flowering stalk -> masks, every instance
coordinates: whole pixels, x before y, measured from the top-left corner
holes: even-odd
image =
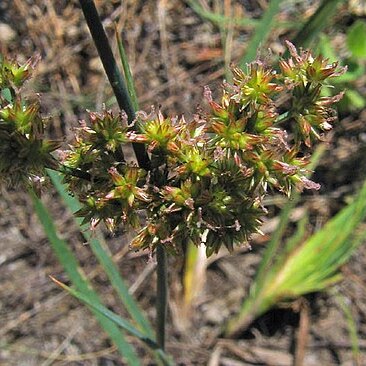
[[[133,250],[148,249],[151,253],[156,250],[158,259],[157,326],[157,342],[164,350],[167,291],[166,253],[178,254],[188,244],[205,245],[207,256],[217,253],[223,245],[231,252],[235,245],[247,242],[253,233],[260,232],[261,218],[266,212],[262,202],[268,192],[276,190],[289,195],[292,189],[319,189],[319,185],[306,178],[309,157],[314,141],[323,139],[323,133],[331,130],[336,115],[331,107],[343,94],[326,98],[321,96],[322,88],[328,84],[328,80],[341,74],[344,70],[320,57],[313,58],[309,51],[298,52],[292,44],[287,42],[291,58],[278,62],[281,73],[277,74],[266,64],[258,60],[248,65],[246,71],[233,67],[233,84],[224,83],[220,104],[214,101],[209,88],[205,88],[206,109],[202,109],[190,122],[181,117],[164,117],[160,111],[134,113],[133,108],[117,99],[123,111],[117,115],[105,109],[100,113],[90,112],[87,121],[81,121],[73,142],[67,151],[60,151],[57,157],[54,153],[60,146],[59,142],[47,139],[45,132],[47,121],[41,116],[39,100],[31,101],[22,96],[22,88],[35,65],[35,58],[22,65],[0,58],[0,183],[38,186],[44,178],[44,169],[49,168],[61,171],[70,191],[82,203],[82,207],[76,214],[94,227],[102,220],[111,231],[120,225],[138,231],[130,246]],[[97,16],[93,2],[80,0],[94,38],[100,30],[91,20]],[[139,166],[126,161],[122,147],[132,142],[137,152]],[[114,88],[118,82],[115,63],[107,55],[106,64],[112,74],[108,75]],[[286,100],[286,104],[278,105],[280,100]]]
[[[156,251],[157,261],[157,302],[156,300],[157,306],[156,308],[157,312],[156,316],[157,318],[156,333],[156,337],[157,343],[162,350],[165,350],[165,330],[167,313],[168,289],[167,261],[167,255],[165,249],[161,246],[159,246]]]

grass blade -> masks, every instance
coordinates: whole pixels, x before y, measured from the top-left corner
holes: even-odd
[[[355,232],[358,226],[366,218],[366,181],[360,192],[352,203],[345,207],[320,230],[299,246],[295,248],[288,254],[287,245],[271,266],[267,266],[264,274],[259,278],[260,282],[252,286],[249,297],[244,303],[238,316],[230,320],[227,329],[227,333],[232,336],[237,334],[248,326],[251,321],[268,310],[278,302],[298,297],[308,293],[324,290],[329,286],[340,280],[342,277],[338,270],[350,257],[354,251],[362,242]]]
[[[101,304],[92,301],[83,293],[73,289],[64,284],[52,277],[50,278],[61,287],[75,297],[81,301],[86,304],[98,313],[109,319],[111,321],[131,334],[139,339],[152,349],[158,352],[161,358],[165,365],[173,365],[169,357],[161,350],[156,342],[151,338],[142,333],[128,322]]]
[[[96,292],[91,287],[85,276],[83,275],[76,258],[65,241],[59,238],[53,220],[45,207],[41,201],[33,192],[30,192],[31,197],[34,205],[35,211],[38,216],[52,248],[62,266],[63,266],[70,279],[75,286],[91,304],[100,305],[101,302]],[[135,353],[134,349],[126,342],[122,333],[114,323],[105,316],[92,309],[92,311],[102,327],[106,332],[117,347],[120,353],[129,365],[140,365],[140,362]]]
[[[197,1],[191,0],[187,0],[186,2],[192,10],[204,20],[208,21],[220,28],[225,27],[230,23],[232,23],[237,26],[255,26],[258,24],[258,20],[250,18],[242,18],[236,17],[232,18],[224,16],[224,15],[209,11],[205,10]]]
[[[253,61],[256,57],[258,48],[266,39],[270,33],[272,27],[274,22],[274,18],[279,10],[280,4],[283,0],[271,0],[268,5],[267,9],[263,15],[259,23],[256,27],[253,34],[247,47],[244,55],[240,61],[239,66],[243,69],[245,68],[247,63]]]
[[[361,365],[360,360],[361,362],[360,355],[361,357],[360,349],[359,340],[356,321],[353,316],[346,297],[336,292],[334,292],[335,297],[340,308],[344,313],[348,328],[349,336],[351,342],[354,365]]]
[[[256,278],[253,284],[254,286],[252,291],[256,292],[259,288],[260,290],[265,275],[270,267],[277,251],[278,251],[281,245],[283,235],[289,222],[291,212],[298,202],[300,198],[300,193],[296,191],[292,195],[291,199],[286,203],[284,207],[281,211],[279,224],[273,233],[264,253],[263,257],[258,268]],[[309,171],[313,170],[321,158],[326,149],[325,145],[319,145],[312,157],[312,161],[309,167]]]
[[[139,309],[138,305],[129,293],[126,285],[119,272],[117,267],[104,248],[102,242],[97,239],[96,237],[91,235],[89,228],[87,224],[82,225],[83,218],[74,218],[80,228],[81,232],[90,245],[93,252],[102,266],[110,280],[111,283],[128,312],[139,326],[148,336],[152,337],[153,331],[149,323],[143,314]],[[56,189],[72,213],[79,210],[81,206],[77,199],[68,194],[63,183],[62,183],[60,174],[52,170],[48,170],[48,173]]]
[[[138,305],[129,293],[128,288],[120,274],[117,267],[108,253],[104,243],[96,237],[92,235],[87,224],[82,225],[83,218],[74,217],[75,221],[80,228],[82,234],[89,244],[94,254],[97,258],[104,270],[117,294],[121,300],[129,314],[134,320],[140,329],[149,337],[153,338],[153,331],[150,324],[145,316],[140,310]],[[129,118],[138,109],[138,102],[133,80],[126,54],[116,28],[115,30],[122,64],[126,81],[127,91],[126,103],[130,103]],[[52,180],[53,184],[69,209],[73,213],[79,210],[81,206],[77,199],[68,194],[66,187],[62,182],[62,176],[58,173],[48,169],[48,174]],[[125,88],[112,54],[109,61],[114,63],[115,72],[120,87]],[[92,13],[96,16],[95,10],[92,9]],[[98,29],[101,33],[105,32],[101,29]]]
[[[153,349],[158,349],[159,347],[155,341],[142,333],[130,323],[119,316],[101,304],[96,304],[92,301],[83,293],[79,291],[73,289],[51,276],[50,276],[53,281],[58,285],[69,293],[95,310],[100,314],[112,321],[115,324],[122,328],[129,333],[139,339]]]
[[[115,33],[117,41],[119,52],[120,58],[124,72],[124,74],[126,81],[127,88],[129,93],[134,110],[135,111],[139,110],[138,104],[138,100],[136,92],[133,78],[126,53],[120,36],[116,26],[115,24]]]
[[[338,4],[344,0],[323,0],[318,8],[305,24],[292,41],[296,47],[309,47],[311,43],[314,39],[325,27],[329,22],[333,15],[336,13]],[[285,58],[289,56],[288,50],[286,51],[284,57]]]

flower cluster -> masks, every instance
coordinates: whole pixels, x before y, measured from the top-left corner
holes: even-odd
[[[330,105],[339,100],[341,96],[326,98],[321,96],[322,87],[327,85],[328,79],[344,72],[337,64],[328,65],[327,60],[320,57],[313,58],[308,51],[297,52],[294,46],[288,42],[291,58],[278,62],[281,72],[277,74],[272,68],[259,60],[249,64],[246,71],[233,67],[233,84],[224,83],[220,104],[214,101],[209,89],[205,88],[206,109],[201,110],[190,122],[182,118],[164,117],[160,111],[154,111],[149,115],[139,112],[132,126],[128,126],[127,119],[123,114],[115,115],[105,110],[101,113],[90,113],[88,122],[83,121],[77,130],[74,144],[64,154],[62,165],[70,190],[84,204],[78,214],[94,225],[103,220],[111,229],[120,224],[139,230],[131,244],[132,249],[154,249],[160,244],[174,254],[189,242],[206,246],[207,256],[217,252],[223,244],[231,252],[236,244],[246,242],[252,234],[260,230],[261,218],[265,212],[262,202],[268,192],[275,189],[289,195],[292,188],[319,189],[319,185],[306,178],[306,166],[310,163],[308,154],[314,139],[321,140],[322,132],[329,130],[334,119],[334,112]],[[122,147],[127,143],[144,144],[150,156],[150,169],[146,171],[127,160]]]
[[[346,71],[346,67],[339,67],[337,62],[328,65],[328,60],[318,56],[314,58],[309,51],[302,51],[299,55],[295,47],[290,42],[286,42],[292,57],[287,61],[281,60],[279,64],[283,75],[283,80],[287,88],[293,89],[290,110],[291,116],[297,123],[296,128],[297,138],[304,141],[306,146],[311,147],[311,141],[314,139],[320,140],[322,131],[328,131],[332,129],[332,122],[336,119],[334,111],[330,106],[340,100],[343,96],[343,92],[332,97],[322,97],[321,94],[322,87],[327,86],[330,78],[336,77],[341,75]]]
[[[143,184],[145,174],[142,169],[126,164],[122,147],[124,143],[129,142],[128,133],[127,118],[123,114],[115,115],[106,110],[101,113],[89,113],[89,125],[84,121],[80,122],[81,127],[76,130],[75,143],[70,146],[70,150],[64,153],[63,166],[66,172],[65,180],[69,185],[70,192],[77,195],[84,207],[76,214],[85,218],[86,222],[91,221],[94,227],[101,219],[112,229],[123,222],[126,226],[138,227],[138,212],[142,202],[148,202],[149,198],[147,193],[139,186]]]
[[[44,135],[45,121],[41,116],[39,101],[30,102],[22,96],[22,88],[25,82],[29,77],[38,59],[37,57],[29,59],[24,65],[20,65],[16,62],[7,60],[0,56],[0,184],[2,181],[12,185],[16,185],[20,183],[24,183],[28,184],[36,181],[45,174],[43,172],[45,167],[56,169],[58,164],[51,153],[59,147],[59,142],[46,139]]]

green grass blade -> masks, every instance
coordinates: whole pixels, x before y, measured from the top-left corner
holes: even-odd
[[[366,235],[355,235],[357,228],[366,216],[366,181],[361,190],[352,203],[345,207],[320,230],[298,247],[293,248],[290,253],[285,249],[282,253],[278,253],[274,263],[265,267],[265,271],[259,279],[257,278],[252,286],[249,298],[243,303],[242,308],[238,316],[230,320],[226,332],[231,335],[236,334],[245,327],[256,317],[264,313],[278,302],[294,298],[312,292],[324,290],[342,278],[339,269],[350,257]]]
[[[118,32],[117,28],[115,28],[115,33],[117,41],[119,52],[120,58],[124,72],[124,74],[128,91],[131,98],[132,104],[135,111],[136,112],[139,108],[138,104],[138,100],[136,92],[133,78],[126,53],[120,36]]]
[[[274,18],[278,12],[281,4],[282,0],[271,0],[268,5],[267,9],[263,15],[259,23],[256,27],[253,34],[247,47],[244,55],[240,61],[239,66],[243,69],[245,68],[247,63],[253,61],[256,57],[258,48],[266,39],[270,33],[271,30],[274,23]]]
[[[305,24],[292,41],[296,47],[309,47],[311,43],[314,39],[327,25],[332,18],[332,16],[336,13],[338,4],[345,0],[323,0],[318,8]],[[288,50],[283,57],[286,58],[289,56]]]
[[[350,341],[351,341],[353,359],[355,365],[360,365],[360,349],[359,340],[356,321],[353,316],[350,308],[347,302],[345,297],[338,293],[334,291],[335,297],[340,308],[343,312],[345,316],[347,323]]]
[[[249,18],[240,18],[236,17],[232,18],[224,16],[224,15],[209,11],[205,10],[197,1],[191,0],[187,0],[186,2],[192,10],[204,20],[208,21],[220,28],[225,27],[230,23],[232,23],[237,26],[255,26],[258,24],[258,20]]]
[[[301,259],[301,264],[306,265],[312,262],[312,257],[315,250],[327,251],[331,248],[329,255],[325,256],[320,256],[317,263],[327,266],[331,265],[335,258],[340,258],[343,252],[348,253],[347,248],[351,246],[350,242],[346,247],[344,244],[347,239],[353,234],[358,224],[362,221],[366,214],[366,183],[354,202],[346,207],[341,211],[323,227],[323,229],[314,234],[307,242],[307,245],[300,250],[304,254],[304,258]]]
[[[98,305],[102,304],[96,292],[91,287],[85,276],[83,275],[76,258],[65,241],[59,238],[53,220],[41,200],[37,198],[33,192],[29,192],[33,201],[35,211],[38,216],[52,248],[62,266],[63,266],[69,277],[72,282],[79,291],[82,292],[84,297],[87,298],[90,304]],[[97,319],[102,327],[116,346],[123,357],[128,363],[130,365],[140,365],[140,362],[135,353],[134,349],[126,342],[122,333],[114,323],[105,316],[91,309]]]
[[[296,247],[297,247],[303,242],[307,232],[306,227],[309,222],[309,218],[307,212],[306,212],[304,217],[299,220],[296,230],[293,236],[292,236],[287,240],[284,252],[286,254],[290,252]]]
[[[237,28],[245,28],[254,27],[259,24],[260,20],[255,19],[251,18],[235,17],[229,17],[219,13],[209,11],[203,8],[197,1],[193,0],[186,0],[187,5],[199,16],[204,20],[207,21],[220,28],[228,27],[228,24],[233,24]],[[277,27],[288,29],[288,28],[295,29],[299,29],[301,25],[299,22],[293,21],[280,21],[276,23]]]
[[[90,245],[90,246],[109,278],[113,286],[128,312],[139,326],[148,336],[152,337],[153,331],[148,321],[140,310],[138,305],[128,291],[128,289],[115,264],[103,247],[103,244],[96,237],[91,235],[89,228],[87,224],[82,225],[83,218],[74,218],[80,228],[81,232]],[[68,194],[63,183],[62,183],[60,174],[52,170],[48,170],[48,173],[56,189],[72,213],[79,210],[81,206],[77,199]]]
[[[281,211],[279,224],[275,230],[272,234],[269,242],[266,247],[263,257],[258,268],[256,278],[253,284],[254,286],[251,293],[252,295],[260,290],[265,277],[275,257],[276,253],[281,246],[282,240],[283,235],[286,229],[289,222],[291,212],[298,202],[300,198],[300,193],[296,191],[292,194],[291,199],[286,203],[284,207]],[[314,168],[320,160],[326,148],[325,145],[319,145],[315,151],[312,157],[312,161],[309,167],[310,172]]]
[[[314,286],[326,288],[322,284],[326,279],[334,275],[340,266],[347,261],[355,248],[352,238],[352,236],[356,228],[366,215],[366,184],[358,196],[356,201],[343,209],[320,230],[308,239],[305,244],[294,251],[288,258],[287,262],[282,265],[280,271],[274,276],[281,278],[281,283],[276,290],[278,293],[295,292],[301,294],[308,292]]]
[[[57,280],[51,276],[51,279],[57,284],[73,296],[75,297],[95,310],[100,314],[107,318],[115,324],[122,328],[129,333],[139,339],[151,348],[154,349],[158,349],[159,347],[155,341],[142,333],[130,323],[119,316],[98,302],[97,304],[92,301],[83,293],[79,291],[73,289]]]
[[[102,315],[107,318],[114,323],[142,341],[150,348],[157,351],[165,365],[172,365],[172,362],[168,356],[165,352],[161,350],[155,340],[149,337],[142,333],[130,323],[111,311],[100,303],[96,303],[90,300],[90,298],[81,292],[71,288],[52,277],[51,278],[52,280],[65,290],[78,299],[93,309],[98,313]]]

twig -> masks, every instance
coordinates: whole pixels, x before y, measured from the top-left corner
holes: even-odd
[[[298,332],[297,337],[297,342],[293,365],[296,366],[303,366],[304,364],[305,353],[309,338],[310,318],[309,309],[309,305],[305,299],[300,303],[300,323]]]

